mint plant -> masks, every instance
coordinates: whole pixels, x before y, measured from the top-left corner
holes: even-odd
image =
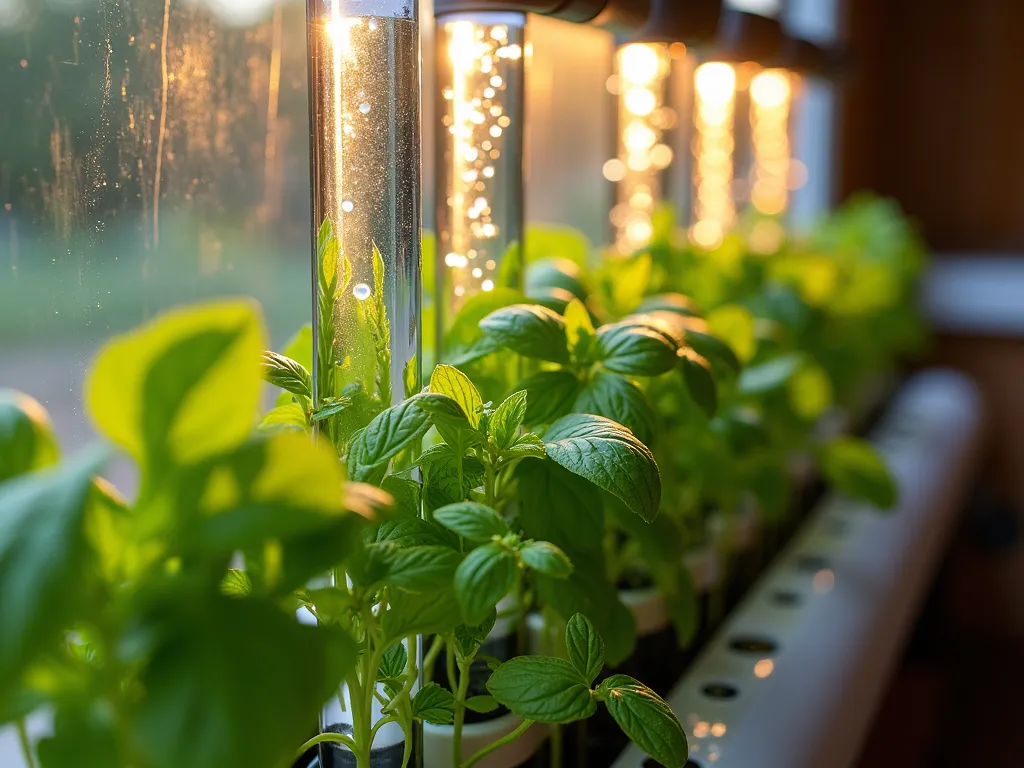
[[[0,720],[17,723],[41,706],[53,712],[53,733],[32,744],[21,725],[25,764],[43,768],[70,764],[100,768],[251,766],[285,767],[324,699],[358,661],[353,637],[328,627],[303,627],[295,621],[291,592],[334,563],[377,508],[368,508],[363,499],[384,500],[376,490],[346,482],[333,450],[297,434],[252,432],[260,392],[259,353],[265,342],[258,312],[248,302],[224,301],[166,313],[140,329],[112,339],[100,352],[86,381],[86,408],[105,443],[57,465],[56,445],[41,407],[25,396],[5,397],[0,405],[0,578],[5,617],[0,632]],[[131,502],[96,475],[110,454],[110,443],[136,464],[139,492]],[[228,568],[238,553],[244,553],[245,573]]]
[[[556,543],[526,533],[519,518],[504,514],[525,484],[520,469],[533,463],[563,473],[616,498],[642,520],[654,519],[660,504],[660,476],[652,454],[627,428],[602,416],[570,415],[553,422],[541,436],[522,428],[529,409],[529,392],[515,391],[496,406],[486,402],[467,374],[450,365],[438,365],[425,390],[378,414],[339,448],[351,479],[377,484],[395,496],[398,519],[379,525],[354,552],[345,574],[336,573],[333,584],[303,598],[303,602],[321,622],[343,626],[360,639],[363,651],[347,687],[364,697],[354,708],[352,734],[322,733],[302,747],[328,742],[342,743],[362,760],[368,757],[376,730],[385,722],[396,722],[409,736],[413,720],[454,725],[453,765],[471,765],[461,753],[461,731],[467,709],[484,712],[498,705],[487,697],[466,697],[478,650],[496,621],[496,605],[509,594],[516,618],[522,618],[540,593],[558,591],[575,573],[574,563]],[[266,378],[287,388],[296,406],[303,402],[306,378],[299,362],[270,353],[264,357]],[[447,663],[447,688],[432,681],[413,694],[419,671],[405,648],[415,634],[434,635],[422,665],[429,671],[443,652]],[[407,456],[422,473],[422,485],[404,468]],[[375,723],[366,715],[376,700],[384,719]],[[429,431],[436,441],[417,456],[417,450]],[[571,585],[561,607],[575,605]],[[324,610],[324,605],[343,606],[343,611]]]

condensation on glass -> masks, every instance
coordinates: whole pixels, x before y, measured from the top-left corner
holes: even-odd
[[[314,395],[319,405],[331,398],[365,396],[377,400],[380,407],[391,406],[420,389],[420,162],[418,10],[416,0],[307,0],[311,147],[314,299]],[[376,731],[370,760],[374,768],[404,765],[407,738],[399,726],[389,722]],[[322,729],[350,734],[355,713],[345,685],[323,710]],[[356,766],[355,756],[342,744],[322,744],[320,752],[322,767]],[[375,702],[368,717],[374,724],[383,718]]]
[[[309,215],[306,93],[305,8],[288,0],[201,0],[0,0],[0,384],[31,392],[49,409],[64,447],[70,454],[95,437],[81,404],[83,376],[99,345],[111,334],[126,331],[171,306],[217,295],[248,295],[261,301],[275,346],[289,338],[309,316],[306,254]],[[133,488],[133,474],[115,471],[112,477],[123,490]]]
[[[525,32],[526,16],[516,13],[449,14],[438,19],[436,34],[438,113],[442,124],[437,127],[437,253],[436,278],[438,350],[443,360],[442,337],[463,304],[473,296],[499,287],[520,289],[522,281],[521,247],[523,236],[523,145]]]

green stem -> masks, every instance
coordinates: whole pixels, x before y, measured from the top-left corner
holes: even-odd
[[[428,677],[432,676],[432,671],[437,658],[441,651],[445,646],[445,640],[443,635],[435,635],[430,648],[424,659],[423,667],[424,673]]]
[[[449,689],[453,691],[457,689],[458,685],[455,666],[455,662],[454,639],[450,637],[446,643],[446,651],[447,673]]]
[[[24,718],[19,718],[16,723],[19,740],[23,757],[27,768],[36,768],[36,765]]]
[[[297,751],[295,755],[295,760],[297,760],[309,749],[322,743],[341,743],[349,749],[355,754],[357,752],[355,744],[350,737],[344,734],[329,732],[318,734],[304,743]]]
[[[462,731],[465,713],[465,701],[470,679],[469,669],[472,662],[460,663],[458,673],[458,688],[455,696],[454,709],[453,758],[452,766],[457,766],[461,764],[462,751],[461,746]]]
[[[553,724],[551,728],[549,748],[550,746],[550,764],[551,768],[561,768],[563,760],[562,759],[563,750],[562,745],[562,726],[559,724]]]
[[[470,768],[493,751],[497,750],[514,741],[524,734],[534,723],[534,720],[524,719],[519,726],[508,734],[484,747],[474,754],[463,763],[459,768]]]

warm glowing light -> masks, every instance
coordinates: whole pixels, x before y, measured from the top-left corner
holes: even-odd
[[[642,44],[632,44],[624,46],[619,54],[620,65],[619,70],[619,75],[631,84],[648,85],[658,77],[662,64],[657,51],[653,46]]]
[[[711,735],[717,738],[720,738],[725,735],[727,731],[727,727],[725,723],[719,722],[715,722],[711,727]]]
[[[615,182],[621,182],[626,176],[626,168],[624,163],[618,159],[613,159],[606,162],[603,167],[603,175],[608,181]]]
[[[790,149],[788,135],[791,89],[789,74],[783,70],[768,69],[757,73],[751,81],[751,119],[754,162],[750,200],[756,210],[768,216],[778,216],[784,213],[788,204],[788,194],[792,186]]]
[[[625,92],[624,97],[624,102],[627,109],[635,115],[644,116],[651,114],[657,106],[657,100],[655,94],[648,89],[639,87],[632,87]]]
[[[736,86],[736,72],[732,66],[719,62],[708,62],[698,67],[694,75],[695,89],[694,126],[695,134],[692,144],[694,159],[695,200],[689,238],[697,245],[710,249],[720,245],[735,216],[735,206],[733,196],[733,122]]]
[[[442,117],[451,137],[448,178],[450,187],[446,192],[449,220],[441,232],[454,297],[467,298],[481,291],[493,291],[497,263],[493,255],[501,255],[508,243],[495,242],[503,233],[506,224],[493,218],[504,209],[500,205],[501,166],[496,164],[508,134],[514,127],[505,100],[510,80],[522,65],[521,29],[503,24],[478,24],[468,20],[456,20],[439,26],[440,42],[451,66],[451,82],[443,84],[442,91],[448,110]],[[500,248],[497,254],[492,254],[492,248]],[[456,305],[445,310],[457,311]]]
[[[732,66],[721,62],[708,62],[698,67],[695,74],[695,86],[698,98],[706,104],[718,106],[723,106],[732,102],[735,94],[736,84],[736,73]]]
[[[774,672],[774,662],[770,659],[762,659],[755,663],[753,671],[756,678],[763,679],[768,677]]]
[[[709,734],[711,730],[711,725],[706,721],[699,721],[694,724],[692,732],[694,737],[700,739],[706,738]]]
[[[790,84],[786,73],[775,70],[764,70],[756,75],[752,80],[750,88],[751,98],[760,105],[768,108],[782,106],[790,97]]]
[[[605,163],[603,170],[604,177],[618,185],[617,204],[612,210],[610,218],[616,229],[616,243],[620,252],[629,253],[646,246],[653,236],[652,213],[661,195],[660,171],[672,162],[672,150],[662,142],[664,131],[676,120],[673,111],[664,106],[671,63],[668,47],[660,44],[630,44],[621,48],[617,55],[617,73],[608,80],[608,89],[619,96],[619,116],[620,132],[618,157]]]

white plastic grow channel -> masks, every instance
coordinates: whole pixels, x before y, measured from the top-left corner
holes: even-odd
[[[898,394],[871,439],[889,461],[902,493],[899,508],[887,514],[833,495],[825,498],[803,529],[728,620],[667,700],[686,728],[692,762],[700,768],[845,768],[855,761],[968,488],[978,453],[982,422],[980,397],[970,380],[952,371],[934,370],[916,375]],[[638,748],[630,746],[612,768],[638,768],[651,765]]]

